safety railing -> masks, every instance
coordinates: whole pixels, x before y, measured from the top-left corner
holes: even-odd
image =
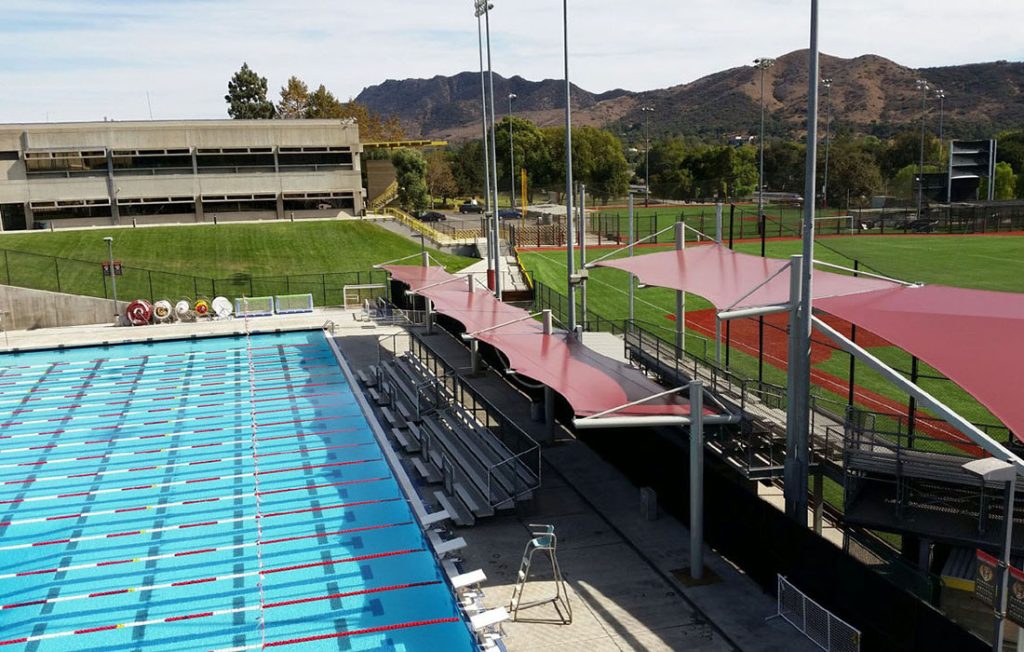
[[[850,624],[836,616],[801,591],[780,574],[777,585],[777,617],[781,617],[826,652],[860,652],[861,632]]]
[[[399,188],[397,180],[389,184],[386,189],[369,203],[367,207],[369,212],[377,212],[397,197]]]

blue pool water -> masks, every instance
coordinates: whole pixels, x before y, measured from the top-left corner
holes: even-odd
[[[280,648],[302,650],[472,650],[475,645],[441,572],[327,342],[319,331],[0,355],[0,648],[24,650],[200,650]]]

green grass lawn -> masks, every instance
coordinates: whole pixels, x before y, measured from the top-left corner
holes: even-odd
[[[815,259],[849,266],[855,257],[865,265],[890,275],[907,280],[992,290],[1024,292],[1024,236],[979,237],[917,236],[860,236],[823,239],[816,248]],[[591,270],[588,286],[588,310],[612,321],[627,318],[627,275],[617,270],[599,268]],[[674,311],[674,291],[657,288],[636,291],[635,319],[653,324],[654,330],[670,341],[673,336],[673,323],[665,317]],[[992,414],[952,382],[922,379],[920,385],[975,423],[999,424]],[[539,282],[565,294],[564,252],[527,252],[522,255],[523,262]],[[859,364],[856,385],[904,403],[907,398],[880,376]],[[732,349],[729,367],[740,376],[757,377],[757,357]],[[837,351],[815,368],[844,379],[848,379],[849,355]],[[894,347],[878,347],[872,351],[895,368],[909,372],[912,356]],[[782,258],[801,251],[800,241],[769,241],[766,248],[769,256]],[[687,350],[702,355],[712,355],[713,343],[691,331],[687,338]],[[776,384],[785,384],[785,372],[765,363],[764,380]],[[687,310],[698,310],[712,307],[704,299],[688,293],[686,301]],[[847,397],[815,388],[815,394],[842,404]],[[736,250],[758,254],[760,243],[736,244]],[[918,369],[923,376],[940,374],[923,362]],[[590,249],[587,260],[606,255],[609,251]]]
[[[124,276],[118,278],[119,297],[172,298],[220,294],[230,296],[313,292],[316,303],[340,303],[341,285],[371,281],[368,273],[373,265],[417,253],[420,245],[371,223],[356,221],[318,221],[257,224],[235,224],[13,233],[0,234],[0,282],[19,286],[103,297],[108,292],[99,264],[108,258],[104,236],[114,237],[114,256],[124,264]],[[450,270],[461,269],[474,260],[430,250]],[[384,274],[378,273],[373,280],[380,282]]]

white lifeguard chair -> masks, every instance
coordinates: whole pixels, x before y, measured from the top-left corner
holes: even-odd
[[[517,620],[519,609],[527,609],[546,604],[552,603],[558,615],[558,622],[567,625],[572,623],[572,614],[568,593],[557,558],[557,537],[551,524],[530,524],[532,538],[526,545],[510,603],[509,611],[513,621]],[[521,599],[530,576],[533,555],[538,552],[546,554],[550,561],[555,589],[555,594],[550,597],[525,602]]]

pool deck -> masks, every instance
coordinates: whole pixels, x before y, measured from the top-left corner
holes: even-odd
[[[554,523],[559,539],[559,560],[568,584],[574,619],[571,625],[535,622],[555,615],[548,606],[521,611],[522,622],[505,623],[506,647],[513,652],[542,650],[722,650],[807,651],[819,649],[780,619],[764,620],[775,613],[775,600],[727,560],[706,549],[705,563],[716,581],[690,586],[681,570],[688,566],[688,528],[664,512],[654,521],[642,517],[638,489],[587,446],[566,435],[544,450],[543,487],[529,506],[456,530],[470,544],[462,553],[466,570],[481,568],[487,575],[484,603],[487,607],[508,605],[524,546],[530,538],[529,523]],[[355,369],[376,358],[375,339],[402,329],[356,321],[354,311],[318,310],[311,314],[195,323],[128,328],[105,325],[0,333],[0,351],[204,336],[266,331],[318,328],[332,320],[336,338],[365,337],[355,348],[363,355],[349,357]],[[528,583],[525,600],[550,594],[552,583],[542,580]],[[536,557],[535,569],[543,579],[542,558]]]

